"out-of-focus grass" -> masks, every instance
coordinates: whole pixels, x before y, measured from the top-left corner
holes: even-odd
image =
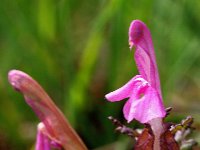
[[[13,1],[1,0],[0,11],[0,96],[1,100],[0,111],[0,149],[29,149],[34,142],[36,127],[38,120],[30,109],[24,102],[22,96],[14,92],[9,85],[7,81],[7,72],[12,68],[23,70],[35,78],[46,90],[66,115],[70,121],[83,138],[89,148],[96,148],[114,142],[120,137],[113,132],[113,125],[107,120],[107,116],[112,115],[124,121],[121,110],[124,102],[114,103],[108,103],[104,98],[105,94],[121,86],[137,73],[137,69],[133,60],[133,52],[130,52],[128,46],[128,29],[130,22],[134,19],[141,19],[148,25],[152,33],[159,69],[165,105],[174,107],[173,116],[172,120],[178,121],[186,115],[193,114],[198,125],[199,122],[200,88],[200,53],[199,49],[200,45],[200,16],[198,12],[200,5],[198,0],[190,1],[154,0],[143,0],[139,1],[133,0],[86,0],[68,0],[52,1],[54,0],[32,1],[19,0]]]

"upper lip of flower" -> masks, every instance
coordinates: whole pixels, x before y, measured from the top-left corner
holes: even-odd
[[[78,136],[62,113],[54,103],[48,95],[37,82],[30,77],[30,76],[23,72],[18,70],[11,70],[8,74],[8,79],[13,88],[20,92],[24,95],[25,100],[30,107],[32,108],[39,118],[45,127],[45,130],[43,130],[44,134],[48,136],[51,140],[59,144],[64,148],[70,150],[75,150],[73,149],[82,150],[87,149],[80,138]]]

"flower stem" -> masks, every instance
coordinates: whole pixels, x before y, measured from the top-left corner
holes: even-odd
[[[161,150],[160,145],[160,137],[164,130],[163,123],[163,122],[162,118],[156,118],[151,120],[150,119],[149,123],[153,132],[154,136],[154,140],[153,149],[156,150]]]

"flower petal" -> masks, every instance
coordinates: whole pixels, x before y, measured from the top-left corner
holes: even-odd
[[[62,150],[64,148],[59,144],[55,142],[57,141],[53,141],[49,139],[48,133],[46,129],[44,124],[41,122],[40,122],[37,127],[37,135],[36,146],[36,150],[51,150],[53,148],[54,150],[54,148],[58,150]]]
[[[159,92],[160,97],[161,97],[161,93],[159,76],[157,67],[156,62],[155,54],[151,36],[150,32],[146,25],[142,22],[138,20],[134,20],[131,24],[129,30],[129,41],[130,47],[131,49],[134,45],[136,47],[135,56],[135,60],[139,71],[143,78],[149,82],[152,86],[154,88]]]
[[[50,142],[49,138],[44,134],[43,135],[42,129],[44,125],[41,123],[38,124],[37,138],[36,143],[35,150],[50,150],[51,149]]]
[[[138,87],[138,84],[142,84],[139,82],[144,82],[144,79],[139,75],[135,75],[137,76],[133,77],[130,81],[120,88],[106,95],[105,94],[106,99],[112,102],[119,101],[126,98],[130,97],[130,96],[135,89],[136,88]]]
[[[141,123],[147,123],[151,120],[155,118],[163,118],[166,114],[163,104],[158,94],[155,89],[150,86],[143,88],[143,90],[139,89],[138,90],[136,93],[134,93],[126,103],[123,109],[124,115],[128,122],[132,121],[134,119],[138,120]],[[141,98],[141,94],[143,94],[142,96]]]
[[[34,111],[45,126],[45,128],[50,139],[61,145],[66,149],[71,150],[77,149],[78,150],[83,150],[87,149],[79,137],[70,125],[68,121],[67,121],[62,113],[56,106],[51,99],[42,88],[39,84],[28,75],[21,71],[15,70],[11,70],[8,75],[8,78],[10,83],[15,89],[23,94],[25,99],[27,103]]]

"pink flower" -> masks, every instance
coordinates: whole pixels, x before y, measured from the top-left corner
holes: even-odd
[[[157,67],[152,40],[150,32],[147,27],[144,23],[138,20],[134,20],[131,24],[129,30],[129,40],[130,48],[135,47],[135,54],[134,56],[138,70],[140,75],[137,75],[130,80],[130,81],[120,88],[104,96],[111,102],[119,101],[126,98],[129,98],[124,106],[123,110],[124,116],[129,123],[134,119],[135,119],[142,123],[150,123],[153,119],[165,117],[166,113],[162,100],[162,96],[161,93],[159,76]]]
[[[41,123],[38,124],[38,131],[36,145],[36,150],[49,150],[52,148],[50,147],[55,147],[59,149],[74,150],[74,149],[79,150],[85,150],[87,149],[80,138],[79,137],[70,125],[69,123],[62,113],[57,107],[51,99],[38,83],[34,80],[28,75],[21,71],[15,70],[11,70],[8,75],[8,78],[10,83],[15,89],[23,94],[26,102],[33,110],[39,118],[41,122]]]

